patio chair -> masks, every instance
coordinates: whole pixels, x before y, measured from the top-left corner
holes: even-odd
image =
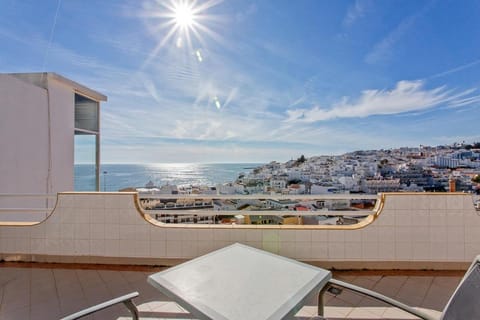
[[[453,320],[480,319],[480,255],[476,257],[441,313],[440,320]],[[378,300],[403,310],[421,319],[428,320],[439,320],[438,319],[419,310],[411,307],[398,301],[373,291],[360,287],[332,278],[329,282],[319,294],[318,312],[319,316],[323,316],[323,294],[327,291],[341,292],[343,288]]]
[[[123,303],[130,312],[133,320],[138,320],[139,318],[138,310],[134,303],[133,303],[132,299],[139,296],[139,292],[134,292],[127,294],[107,301],[88,308],[67,316],[59,320],[73,320],[78,319],[99,311],[120,303]]]

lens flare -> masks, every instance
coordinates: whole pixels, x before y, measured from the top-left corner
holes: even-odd
[[[217,96],[214,96],[213,98],[215,106],[216,106],[218,110],[219,109],[221,108],[221,104]]]
[[[198,62],[202,62],[203,60],[203,59],[200,49],[199,49],[197,50],[196,50],[195,54],[197,58]]]

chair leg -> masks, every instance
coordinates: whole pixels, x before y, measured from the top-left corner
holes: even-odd
[[[138,310],[136,306],[133,302],[132,300],[127,300],[123,302],[127,309],[131,312],[133,320],[137,320],[139,319],[139,315]]]

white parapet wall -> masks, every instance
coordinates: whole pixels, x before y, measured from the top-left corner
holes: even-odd
[[[480,213],[474,209],[472,195],[459,193],[401,193],[383,194],[377,204],[377,212],[357,226],[270,226],[238,225],[180,225],[162,224],[153,220],[139,208],[137,193],[60,193],[54,210],[46,220],[37,224],[16,224],[0,223],[0,259],[7,261],[25,261],[170,265],[205,254],[233,243],[238,242],[282,255],[328,267],[347,269],[367,268],[376,269],[459,269],[467,266],[480,251]]]

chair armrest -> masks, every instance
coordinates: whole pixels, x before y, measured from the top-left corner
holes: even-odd
[[[386,296],[373,291],[338,280],[334,279],[330,279],[328,283],[340,287],[381,301],[398,308],[406,312],[411,314],[424,320],[438,320],[438,319],[427,314],[421,311]]]
[[[112,299],[96,305],[88,308],[67,316],[59,320],[74,320],[88,315],[107,308],[117,304],[122,303],[128,308],[131,313],[134,320],[138,320],[138,310],[135,305],[131,300],[134,298],[139,296],[139,292],[134,292]]]

